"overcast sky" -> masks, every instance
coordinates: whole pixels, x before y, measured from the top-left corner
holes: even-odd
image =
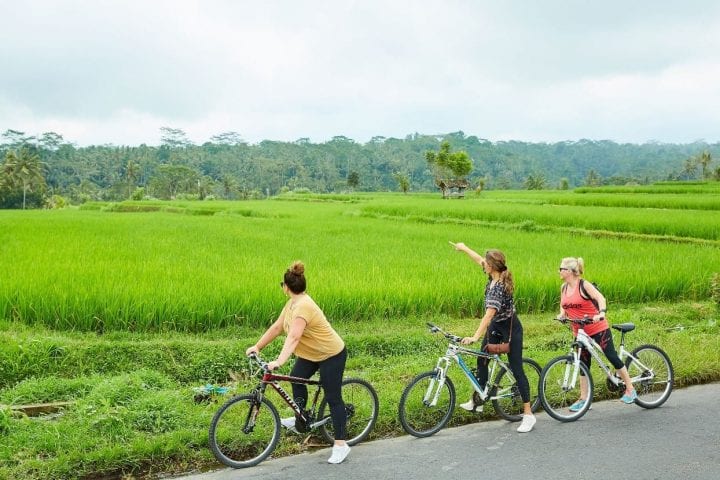
[[[640,143],[651,141],[682,143],[700,140],[720,142],[720,2],[713,0],[554,1],[458,0],[443,1],[179,0],[94,0],[80,1],[0,0],[0,133],[12,128],[34,136],[52,130],[75,144],[158,145],[162,126],[183,129],[194,143],[202,144],[216,134],[233,130],[253,144],[264,139],[292,141],[305,137],[319,143],[341,134],[363,143],[375,136],[402,138],[411,133],[434,134],[459,131],[491,140],[553,141],[587,139]]]

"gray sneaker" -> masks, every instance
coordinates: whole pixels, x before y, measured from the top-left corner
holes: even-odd
[[[294,416],[293,417],[289,417],[281,419],[281,425],[287,429],[288,430],[294,433],[299,433],[295,427],[296,419]]]

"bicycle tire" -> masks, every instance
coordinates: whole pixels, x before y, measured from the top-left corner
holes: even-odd
[[[632,350],[632,355],[652,371],[653,375],[650,379],[647,370],[643,369],[629,357],[626,360],[625,365],[631,378],[642,375],[646,379],[633,383],[637,394],[636,404],[647,409],[657,408],[667,400],[672,392],[674,380],[674,372],[672,364],[667,354],[657,346],[651,345],[642,345]]]
[[[221,406],[215,414],[211,422],[209,432],[209,445],[217,460],[229,467],[236,468],[244,468],[256,465],[268,457],[276,447],[280,436],[280,419],[277,409],[266,397],[259,404],[254,394],[243,394],[230,399]],[[254,425],[250,431],[246,431],[247,423],[254,408],[256,411]]]
[[[435,406],[431,406],[424,402],[424,398],[434,384],[432,380],[437,380],[438,371],[434,370],[421,373],[411,380],[402,393],[399,404],[399,420],[404,430],[408,433],[419,438],[431,436],[446,426],[450,419],[455,406],[455,388],[451,380],[447,376],[438,397],[438,401]]]
[[[511,384],[507,381],[510,377],[505,369],[501,369],[495,380],[495,386],[491,389],[490,394],[495,411],[503,418],[509,421],[514,422],[521,421],[524,410],[524,403],[521,397],[519,388],[515,382]],[[539,408],[540,402],[538,392],[540,379],[541,369],[540,365],[532,359],[526,358],[522,358],[523,368],[529,383],[531,409],[533,413]],[[499,398],[492,398],[497,396],[499,391],[503,395]]]
[[[346,432],[346,441],[348,445],[352,446],[366,439],[375,425],[379,412],[379,402],[377,393],[370,383],[365,380],[357,378],[348,378],[343,380],[341,394],[344,402],[347,415]],[[321,436],[329,443],[334,443],[335,438],[332,420],[319,427]],[[318,419],[330,414],[330,408],[325,396],[320,403]]]
[[[579,375],[572,390],[568,390],[562,387],[566,373],[566,369],[570,369],[567,374],[572,375],[573,363],[573,357],[569,355],[554,358],[547,363],[540,374],[539,396],[545,411],[556,420],[563,422],[575,421],[582,417],[589,409],[592,402],[594,387],[592,378],[585,364],[579,363],[580,370],[588,380],[588,396],[583,406],[577,412],[570,411],[569,407],[580,400],[581,380]]]

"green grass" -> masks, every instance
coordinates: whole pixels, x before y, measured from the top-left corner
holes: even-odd
[[[505,200],[480,198],[444,201],[435,195],[353,195],[350,202],[295,196],[295,201],[130,203],[105,205],[96,210],[0,211],[0,317],[57,328],[93,331],[206,331],[235,324],[262,325],[276,317],[283,296],[277,285],[287,265],[296,258],[305,261],[310,290],[332,319],[359,320],[382,316],[389,318],[421,314],[470,315],[481,309],[482,273],[466,258],[450,249],[447,240],[462,241],[477,249],[500,248],[506,253],[518,283],[517,304],[521,312],[553,309],[559,284],[555,267],[564,256],[581,256],[586,259],[587,275],[610,297],[622,303],[709,298],[711,275],[720,271],[717,212],[706,210],[667,210],[513,203],[517,193],[507,193]],[[160,210],[127,213],[138,207]]]
[[[561,228],[574,230],[620,232],[654,236],[668,236],[692,239],[720,240],[720,225],[718,208],[690,211],[686,208],[637,207],[635,203],[627,204],[621,209],[607,201],[581,205],[573,200],[582,196],[548,197],[527,196],[521,201],[508,199],[472,198],[462,202],[438,202],[433,199],[408,199],[383,205],[375,204],[363,206],[362,213],[375,217],[385,216],[395,218],[405,218],[449,223],[454,222],[484,222],[488,225],[497,224],[514,224],[526,228],[542,226],[557,230]],[[688,221],[688,215],[692,215],[692,221]]]
[[[244,202],[153,202],[93,203],[78,209],[55,211],[0,211],[0,413],[0,478],[93,478],[105,474],[179,472],[216,465],[207,447],[207,428],[218,403],[194,403],[193,386],[228,383],[230,371],[244,371],[244,351],[276,317],[285,299],[277,285],[290,261],[300,258],[306,263],[310,291],[346,341],[350,354],[347,375],[364,377],[375,385],[381,400],[381,414],[372,438],[398,435],[397,404],[404,385],[418,373],[432,368],[447,344],[426,332],[426,320],[464,336],[475,330],[486,278],[477,266],[447,245],[448,240],[465,242],[476,249],[499,248],[506,253],[517,284],[516,300],[525,329],[525,355],[543,363],[566,350],[570,335],[551,319],[556,311],[560,285],[556,267],[563,256],[584,256],[587,276],[608,297],[610,322],[634,321],[639,327],[629,335],[630,346],[653,342],[666,350],[674,363],[678,387],[720,379],[719,309],[712,280],[720,270],[717,184],[675,184],[565,192],[485,192],[460,200],[441,200],[438,195],[359,194],[347,195],[287,194],[272,200]],[[73,405],[60,415],[36,419],[19,417],[4,405],[72,400]],[[284,436],[276,454],[285,455],[303,450],[299,438]],[[461,402],[471,393],[456,367],[450,371]],[[477,416],[456,411],[451,426],[476,421]],[[269,359],[279,352],[280,340],[266,349]],[[613,398],[599,381],[597,398]],[[244,376],[236,389],[243,392],[251,386]],[[492,407],[481,418],[493,417]]]
[[[683,195],[665,193],[647,194],[641,194],[626,192],[611,193],[607,192],[587,192],[583,194],[577,191],[540,191],[528,192],[524,191],[509,193],[491,191],[483,193],[480,197],[501,202],[558,205],[599,206],[621,208],[643,208],[673,210],[720,210],[720,193],[711,193]]]
[[[245,375],[239,384],[229,383],[228,370],[244,372],[243,350],[260,336],[260,329],[232,328],[197,334],[155,334],[122,332],[99,336],[93,333],[49,331],[11,322],[0,323],[0,348],[24,350],[24,372],[0,390],[0,404],[19,404],[40,401],[75,400],[74,405],[61,416],[42,420],[0,414],[0,478],[47,479],[136,472],[172,472],[217,466],[207,446],[207,427],[219,403],[194,403],[193,387],[209,382],[234,386],[235,391],[246,391],[253,383]],[[361,376],[376,386],[381,402],[380,417],[371,438],[376,439],[403,434],[397,418],[397,406],[403,387],[415,374],[434,368],[437,357],[445,352],[446,341],[428,332],[424,322],[432,321],[457,334],[468,335],[477,327],[477,318],[419,317],[336,323],[337,330],[346,339],[350,356],[346,376]],[[709,302],[695,303],[640,305],[612,309],[611,322],[634,321],[639,327],[628,335],[628,347],[653,342],[667,351],[674,364],[678,387],[720,379],[720,341],[717,308]],[[521,316],[525,331],[525,355],[541,363],[565,352],[570,340],[569,332],[552,320],[550,314]],[[303,449],[301,437],[284,434],[276,455],[295,454]],[[458,401],[464,401],[471,392],[456,366],[448,373],[458,388]],[[459,425],[479,420],[476,416],[457,409],[450,425]],[[607,391],[600,380],[596,399],[617,397]],[[10,356],[0,357],[0,371],[12,370]],[[276,341],[266,351],[268,359],[277,354],[282,342]],[[480,420],[495,418],[491,407],[487,407]],[[278,396],[272,393],[268,396],[278,408],[282,405]],[[596,380],[603,378],[597,367],[592,371]],[[283,407],[280,415],[287,415],[290,411]],[[207,362],[207,371],[199,367]]]
[[[720,193],[720,182],[703,182],[691,181],[687,182],[675,181],[670,182],[660,182],[650,185],[620,186],[588,187],[582,187],[575,190],[580,193],[637,193],[660,194],[666,193],[675,194],[697,194]]]

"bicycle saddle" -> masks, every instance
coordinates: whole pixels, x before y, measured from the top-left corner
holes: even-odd
[[[633,323],[621,323],[623,324],[618,324],[612,325],[612,328],[625,333],[634,330],[635,326]]]

